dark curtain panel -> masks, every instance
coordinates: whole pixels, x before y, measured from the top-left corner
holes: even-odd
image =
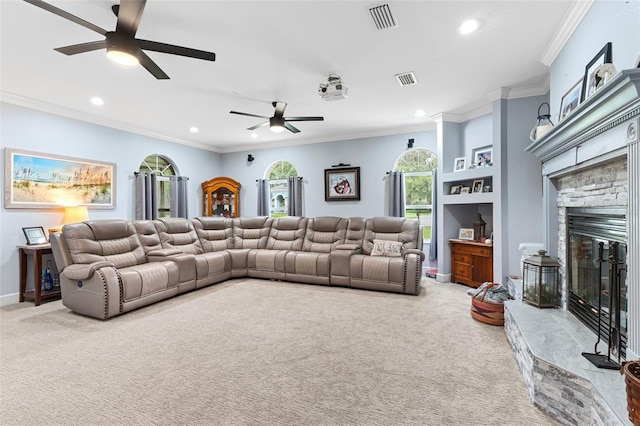
[[[187,185],[189,178],[181,176],[172,176],[170,179],[170,216],[175,217],[188,218],[188,198]]]
[[[432,173],[432,220],[431,235],[429,255],[429,260],[433,261],[437,260],[437,191],[438,187],[437,180],[437,172],[435,168]]]
[[[269,184],[267,179],[258,179],[257,182],[257,216],[269,216]]]
[[[157,219],[157,194],[156,177],[155,173],[142,173],[136,172],[134,177],[135,185],[135,220],[146,219]]]
[[[403,176],[403,172],[394,172],[392,171],[388,173],[388,215],[396,217],[404,217],[404,195]]]
[[[297,176],[295,177],[288,177],[288,205],[287,207],[289,216],[303,216],[302,205],[302,177]]]

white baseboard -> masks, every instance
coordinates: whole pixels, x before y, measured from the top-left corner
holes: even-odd
[[[19,303],[19,293],[15,293],[13,294],[12,294],[0,296],[0,306],[4,306],[12,304],[16,304]]]
[[[443,274],[440,273],[436,274],[436,281],[439,282],[450,282],[451,280],[451,274]]]

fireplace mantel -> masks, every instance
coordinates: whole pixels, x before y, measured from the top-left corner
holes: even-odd
[[[562,157],[567,166],[571,166],[571,159],[577,152],[577,148],[585,142],[640,114],[640,69],[622,70],[605,85],[577,107],[571,114],[537,141],[527,146],[526,151],[533,153],[545,163],[551,160]],[[632,128],[626,131],[638,132],[637,123],[632,123]],[[629,135],[629,139],[636,139],[637,135]]]

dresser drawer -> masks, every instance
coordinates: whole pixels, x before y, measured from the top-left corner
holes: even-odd
[[[472,256],[469,254],[459,253],[455,253],[453,257],[453,261],[456,262],[470,264],[472,263]]]
[[[472,269],[470,265],[469,264],[465,264],[455,263],[454,266],[454,273],[457,279],[463,278],[467,279],[471,279],[472,277]]]

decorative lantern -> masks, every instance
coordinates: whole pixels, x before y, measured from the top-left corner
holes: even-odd
[[[538,109],[538,115],[536,124],[533,128],[530,134],[530,138],[532,142],[536,141],[540,138],[546,133],[553,128],[553,124],[550,119],[550,105],[545,102],[540,105]],[[547,114],[541,114],[541,109],[546,105],[547,107]]]
[[[482,218],[480,213],[478,213],[476,219],[473,223],[474,234],[474,238],[476,242],[480,242],[480,241],[484,242],[485,238],[485,233],[486,223]]]
[[[526,258],[523,262],[523,287],[522,300],[539,308],[554,308],[558,306],[559,296],[558,292],[559,272],[559,263],[547,255],[545,250],[539,250],[537,255]]]

